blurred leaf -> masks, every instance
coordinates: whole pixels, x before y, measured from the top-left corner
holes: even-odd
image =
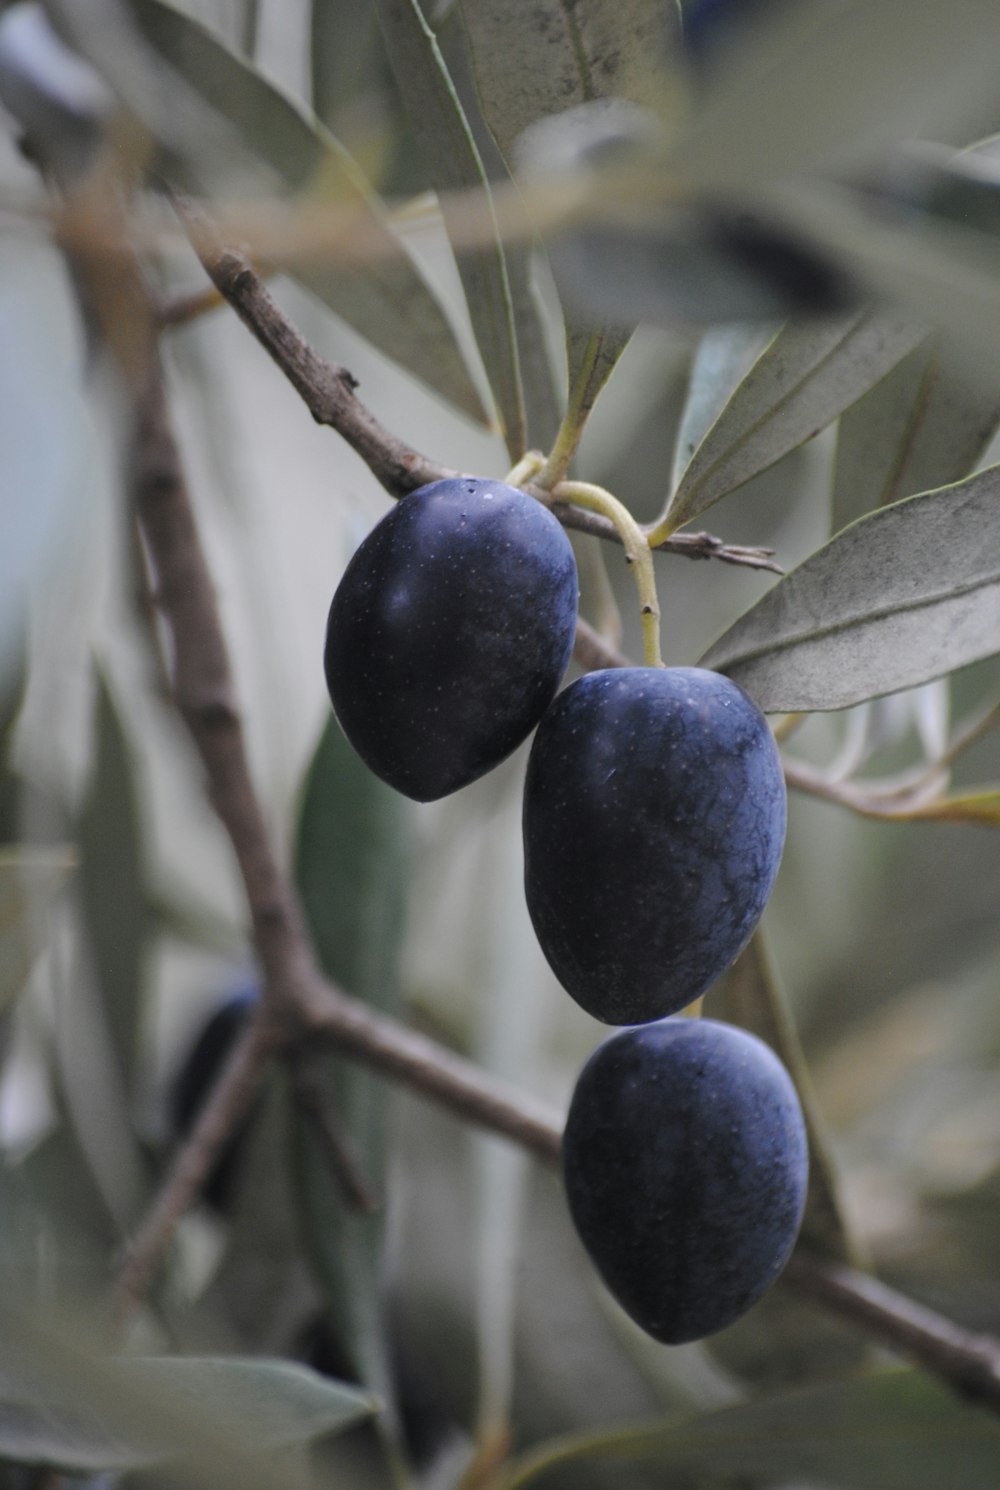
[[[1000,420],[1000,390],[962,375],[933,340],[919,347],[840,417],[832,503],[832,531],[878,506],[963,479],[976,468]]]
[[[69,1473],[137,1467],[153,1463],[193,1459],[199,1483],[238,1484],[268,1483],[255,1458],[342,1430],[372,1415],[378,1406],[371,1397],[324,1378],[306,1368],[280,1361],[215,1358],[104,1358],[7,1315],[4,1347],[0,1352],[0,1455],[22,1463],[53,1466]]]
[[[0,545],[0,690],[7,691],[23,661],[23,630],[32,581],[54,557],[61,539],[73,531],[72,515],[80,507],[80,473],[89,463],[87,414],[82,392],[82,339],[64,262],[55,248],[32,236],[8,235],[0,244],[0,445],[4,453],[3,541]]]
[[[19,994],[30,974],[36,958],[48,941],[48,917],[77,861],[73,847],[55,850],[17,847],[0,849],[0,1011],[4,1010]]]
[[[295,866],[297,883],[322,968],[343,988],[381,1010],[394,1013],[399,1005],[398,969],[409,868],[409,804],[370,772],[346,741],[335,719],[331,716],[309,767],[298,821]],[[363,1380],[383,1392],[386,1388],[380,1278],[385,1208],[369,1215],[349,1205],[342,1180],[332,1172],[329,1152],[307,1117],[298,1114],[294,1137],[299,1201],[312,1254],[325,1290],[339,1344]],[[315,1064],[330,1102],[330,1119],[367,1187],[381,1202],[385,1181],[387,1108],[392,1086],[352,1062],[325,1056]]]
[[[142,844],[142,828],[130,748],[104,675],[98,670],[94,730],[96,742],[92,776],[78,825],[80,860],[80,888],[85,922],[93,952],[95,971],[108,1030],[126,1091],[133,1091],[138,1053],[138,1033],[143,1014],[143,970],[149,925]]]
[[[65,1121],[35,1144],[19,1162],[7,1162],[0,1170],[0,1300],[18,1299],[23,1306],[75,1302],[82,1298],[94,1297],[107,1286],[109,1254],[124,1241],[98,1189],[89,1164],[69,1123]]]
[[[434,188],[441,194],[471,188],[483,190],[483,209],[493,226],[493,241],[484,248],[467,249],[456,239],[456,262],[464,288],[472,324],[496,403],[510,459],[517,460],[525,448],[525,417],[510,290],[503,246],[492,218],[493,211],[490,184],[468,120],[434,35],[415,0],[374,0],[390,62],[411,126],[417,138]],[[445,194],[440,202],[446,227],[451,235],[456,223]]]
[[[633,1467],[652,1462],[662,1472],[688,1466],[725,1475],[816,1480],[848,1490],[918,1490],[995,1490],[997,1466],[1000,1461],[1000,1423],[984,1409],[967,1406],[942,1387],[913,1371],[891,1371],[766,1398],[678,1422],[568,1436],[529,1451],[502,1484],[502,1490],[544,1483],[549,1471],[567,1464],[582,1465],[594,1457]]]
[[[995,79],[987,59],[1000,45],[1000,13],[991,0],[960,0],[945,10],[933,0],[802,0],[797,5],[771,6],[712,76],[710,88],[678,135],[671,164],[702,191],[727,190],[744,195],[759,182],[820,169],[869,163],[901,140],[919,133],[931,139],[974,129],[995,98]]]
[[[809,237],[821,241],[855,279],[867,286],[870,296],[919,319],[925,326],[942,328],[964,374],[986,386],[996,387],[995,349],[1000,329],[1000,275],[996,240],[981,234],[967,233],[950,223],[874,210],[865,196],[814,179],[797,181],[782,190],[781,212],[787,222]]]
[[[384,216],[384,209],[351,156],[322,126],[261,73],[231,51],[211,31],[163,0],[126,0],[148,43],[213,109],[222,111],[248,153],[272,169],[286,189],[351,207],[377,247],[362,271],[337,268],[331,264],[298,267],[289,271],[376,348],[472,417],[482,420],[483,408],[452,330],[438,302]]]
[[[678,433],[670,491],[675,491],[687,466],[737,388],[772,339],[774,331],[765,327],[737,323],[709,329],[700,339],[690,372],[687,395]]]
[[[827,426],[840,413],[877,382],[926,334],[906,323],[868,312],[834,320],[785,325],[775,336],[740,383],[692,455],[666,513],[671,531],[680,527]]]
[[[905,499],[855,522],[780,581],[709,649],[702,664],[726,672],[745,687],[765,711],[831,710],[925,682],[1000,650],[1000,467],[991,467],[953,486]]]
[[[365,91],[371,89],[380,51],[380,38],[374,10],[370,2],[346,4],[339,0],[311,0],[310,59],[313,108],[319,119],[329,128],[337,129],[336,119]]]

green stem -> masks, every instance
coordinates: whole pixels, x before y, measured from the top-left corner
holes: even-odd
[[[660,650],[659,625],[660,612],[651,549],[641,527],[625,506],[604,488],[588,483],[576,481],[560,481],[551,494],[556,499],[599,512],[613,523],[621,538],[627,563],[632,564],[639,595],[642,626],[644,662],[647,666],[660,667],[664,666]],[[536,484],[543,484],[538,477]]]
[[[535,450],[528,450],[504,478],[505,484],[515,488],[523,486],[532,481],[545,464],[546,457],[539,451]]]
[[[672,537],[680,524],[676,522],[669,516],[668,511],[664,513],[644,530],[647,543],[651,549],[655,549]]]

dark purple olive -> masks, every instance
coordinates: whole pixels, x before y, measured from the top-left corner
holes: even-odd
[[[567,687],[544,717],[532,746],[525,786],[523,819],[526,899],[538,940],[557,978],[584,1009],[607,1023],[636,1024],[673,1014],[697,998],[729,967],[749,939],[769,897],[782,853],[786,816],[785,788],[778,752],[763,714],[738,684],[704,668],[642,668],[594,671]]]
[[[370,769],[399,791],[420,802],[438,799],[477,779],[501,761],[527,737],[554,696],[568,662],[574,636],[578,591],[575,559],[563,528],[546,508],[525,493],[498,482],[465,478],[437,482],[405,496],[367,537],[350,562],[332,601],[326,637],[325,671],[333,707],[346,736]]]
[[[714,1021],[674,1018],[619,1033],[597,1049],[583,1069],[573,1095],[562,1145],[566,1198],[578,1234],[607,1287],[632,1319],[659,1342],[676,1345],[712,1334],[741,1317],[776,1281],[792,1250],[803,1216],[808,1174],[807,1139],[800,1105],[788,1072],[767,1045],[742,1030]]]

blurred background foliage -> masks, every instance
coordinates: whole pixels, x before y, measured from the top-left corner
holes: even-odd
[[[643,1338],[603,1295],[570,1229],[556,1183],[525,1156],[346,1062],[316,1052],[273,1073],[246,1127],[221,1210],[205,1202],[183,1221],[154,1294],[128,1336],[137,1369],[119,1377],[102,1355],[101,1295],[169,1160],[170,1083],[206,1019],[254,977],[243,899],[228,843],[204,800],[202,773],[167,699],[162,638],[119,476],[120,400],[79,316],[63,259],[21,205],[38,191],[12,120],[0,139],[3,540],[0,546],[0,1311],[0,1484],[20,1489],[32,1464],[137,1487],[176,1482],[458,1486],[709,1486],[984,1487],[1000,1479],[995,1425],[782,1290],[711,1342],[667,1351]],[[769,546],[787,571],[863,513],[989,467],[1000,417],[996,240],[976,221],[959,233],[950,202],[989,218],[991,181],[876,170],[885,148],[926,125],[929,139],[964,145],[998,128],[1000,104],[983,77],[997,15],[967,0],[944,29],[935,4],[851,6],[819,5],[848,35],[819,89],[808,66],[753,107],[738,90],[710,92],[757,22],[780,24],[783,6],[745,5],[732,34],[700,3],[684,63],[674,8],[633,3],[574,7],[389,0],[129,0],[117,34],[115,6],[45,6],[146,131],[139,150],[172,180],[237,201],[289,192],[300,207],[351,205],[405,252],[368,267],[299,260],[270,286],[314,347],[353,372],[365,400],[400,438],[450,467],[501,477],[526,443],[550,446],[564,406],[563,333],[582,406],[605,380],[575,466],[651,523],[675,490],[728,543]],[[326,610],[346,558],[389,502],[364,464],[305,408],[230,312],[216,308],[163,335],[170,401],[232,655],[256,784],[327,971],[351,993],[406,1018],[524,1089],[564,1104],[582,1060],[604,1033],[559,990],[536,947],[522,899],[519,826],[522,753],[450,801],[416,808],[370,778],[331,724],[320,661]],[[811,1245],[873,1263],[882,1276],[973,1329],[1000,1331],[1000,843],[995,802],[977,821],[882,820],[793,791],[785,862],[765,920],[766,942],[707,998],[707,1011],[751,1023],[808,1071],[821,1163],[807,1230]],[[877,297],[886,320],[860,351],[850,342],[842,382],[809,378],[756,452],[741,435],[709,518],[685,467],[776,330],[773,299],[762,327],[728,324],[746,266],[724,234],[721,310],[700,300],[706,222],[736,178]],[[544,253],[529,237],[466,244],[433,193],[508,184],[522,130],[577,104],[620,93],[681,121],[703,91],[718,104],[686,141],[710,195],[684,218],[608,219],[552,255],[567,311]],[[914,690],[788,724],[790,754],[836,783],[888,779],[939,759],[953,728],[1000,698],[1000,633],[985,606],[976,661]],[[692,663],[775,582],[769,573],[666,554],[657,558],[667,663]],[[618,549],[577,539],[587,615],[639,655],[637,607]],[[646,323],[633,334],[586,293],[594,263],[612,288],[621,240],[630,242],[627,307]],[[950,794],[1000,782],[997,735],[986,730],[954,763]],[[172,239],[150,265],[165,303],[203,286],[197,262]],[[545,170],[568,149],[568,173],[597,169],[576,135],[536,143]],[[743,154],[713,156],[729,96],[748,118]],[[842,180],[851,169],[881,203],[869,220]],[[167,1379],[165,1354],[201,1373]]]

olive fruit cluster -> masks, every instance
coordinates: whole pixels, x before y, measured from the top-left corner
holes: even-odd
[[[700,668],[632,667],[591,672],[555,696],[570,654],[577,601],[576,565],[564,531],[547,510],[516,488],[464,478],[434,483],[404,498],[361,544],[333,598],[326,634],[325,668],[334,709],[349,740],[376,775],[418,801],[432,801],[482,776],[537,728],[527,767],[523,814],[526,900],[539,943],[560,982],[586,1011],[607,1023],[633,1026],[607,1041],[584,1067],[573,1097],[563,1146],[566,1192],[575,1227],[599,1272],[627,1312],[657,1340],[676,1344],[711,1333],[738,1318],[774,1281],[790,1254],[801,1221],[807,1177],[806,1130],[792,1081],[776,1056],[756,1038],[719,1022],[674,1019],[730,966],[751,937],[774,884],[785,834],[785,790],[778,752],[764,716],[738,684]]]

